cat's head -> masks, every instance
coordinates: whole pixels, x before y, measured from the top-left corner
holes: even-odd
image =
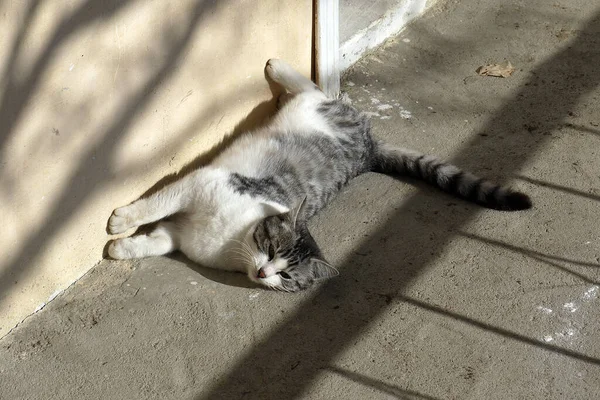
[[[254,281],[275,289],[292,292],[308,288],[315,282],[338,275],[338,271],[325,261],[305,222],[297,220],[302,211],[304,201],[299,206],[287,212],[265,218],[259,222],[253,233],[252,238],[256,250],[254,255],[255,265],[249,269],[249,277]]]

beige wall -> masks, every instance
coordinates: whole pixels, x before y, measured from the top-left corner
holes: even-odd
[[[0,202],[3,229],[0,246],[0,337],[52,296],[72,283],[100,260],[106,240],[105,223],[113,208],[134,200],[165,175],[173,173],[231,133],[234,126],[262,103],[251,115],[253,120],[272,111],[272,96],[263,74],[264,62],[271,57],[284,58],[308,75],[311,62],[312,1],[272,0],[167,1],[127,0],[0,1]]]

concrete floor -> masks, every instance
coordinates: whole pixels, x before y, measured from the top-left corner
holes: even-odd
[[[578,399],[596,399],[600,390],[600,229],[600,156],[600,9],[593,0],[572,1],[446,1],[347,72],[344,87],[351,102],[371,114],[375,134],[392,142],[442,156],[483,175],[510,183],[532,195],[535,206],[530,212],[506,213],[484,210],[414,182],[404,182],[369,174],[354,181],[329,208],[312,221],[313,232],[329,260],[340,268],[341,276],[309,292],[292,295],[268,291],[252,286],[244,276],[197,267],[179,255],[132,262],[103,262],[71,288],[0,341],[1,399],[216,399]],[[476,76],[475,69],[483,64],[509,61],[517,68],[515,74],[507,79]]]

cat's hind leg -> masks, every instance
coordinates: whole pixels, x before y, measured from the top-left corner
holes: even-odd
[[[291,94],[296,94],[309,91],[319,91],[319,89],[312,81],[301,74],[284,61],[277,59],[269,59],[266,66],[266,71],[269,77],[279,84]]]
[[[186,178],[167,186],[149,197],[140,199],[126,206],[115,209],[109,219],[107,229],[110,234],[119,234],[136,227],[157,221],[182,210],[187,206],[188,199],[185,182]]]
[[[151,233],[134,236],[115,240],[109,245],[108,254],[114,259],[128,259],[162,255],[170,253],[179,248],[179,233],[176,224],[170,221],[161,221]]]

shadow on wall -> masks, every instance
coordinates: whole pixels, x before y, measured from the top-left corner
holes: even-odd
[[[478,211],[477,207],[470,207],[460,215],[460,222],[436,221],[436,224],[426,225],[415,219],[415,214],[427,214],[432,209],[445,209],[445,199],[433,199],[421,193],[408,199],[395,215],[391,216],[383,228],[364,242],[355,252],[361,254],[370,254],[369,258],[348,258],[341,267],[342,274],[338,279],[325,283],[282,324],[254,346],[249,353],[211,388],[199,395],[197,399],[239,398],[242,392],[246,398],[299,398],[322,370],[330,369],[335,359],[352,346],[394,300],[409,303],[544,350],[600,366],[600,359],[552,345],[452,313],[404,296],[402,292],[418,274],[424,272],[439,253],[452,241],[460,227],[472,220]],[[590,19],[572,42],[534,70],[527,83],[491,118],[483,129],[487,137],[475,135],[451,161],[458,165],[470,165],[481,153],[486,154],[487,167],[508,176],[517,174],[528,160],[546,144],[548,136],[528,132],[522,128],[526,123],[538,125],[541,131],[550,132],[564,125],[564,120],[581,99],[599,86],[600,78],[595,68],[600,62],[600,13]],[[548,259],[557,258],[525,251],[528,255]],[[410,249],[429,249],[416,257]],[[555,85],[545,85],[542,80],[556,78]],[[266,376],[270,382],[267,386],[263,381]],[[492,140],[503,135],[504,140]],[[436,241],[428,240],[434,234]],[[389,260],[399,260],[395,265]]]
[[[85,1],[71,13],[63,18],[59,24],[54,30],[47,44],[41,53],[32,64],[30,72],[16,80],[17,62],[24,46],[28,32],[42,2],[38,0],[32,0],[26,8],[23,20],[13,42],[2,77],[4,87],[0,96],[0,142],[0,148],[3,152],[5,143],[39,85],[45,71],[61,44],[77,33],[81,29],[98,20],[110,18],[131,1],[112,0],[101,2],[95,2],[91,0]]]
[[[186,24],[162,24],[156,31],[160,38],[146,46],[148,58],[144,66],[148,77],[140,81],[139,75],[130,79],[136,83],[123,88],[122,92],[129,91],[124,101],[115,108],[115,112],[110,114],[110,119],[90,128],[97,132],[86,132],[94,138],[68,174],[62,190],[50,204],[44,220],[30,231],[27,237],[14,251],[15,256],[0,272],[0,306],[12,286],[30,273],[44,250],[91,198],[100,194],[105,185],[115,176],[114,167],[115,158],[128,132],[136,122],[137,115],[152,103],[153,96],[178,70],[178,66],[187,55],[191,39],[205,18],[215,12],[217,6],[222,8],[225,2],[196,0],[189,2]],[[38,0],[33,0],[27,5],[17,32],[13,39],[7,62],[3,71],[0,99],[0,152],[5,160],[16,128],[27,116],[31,102],[35,100],[42,79],[65,44],[83,29],[118,17],[118,13],[137,2],[133,0],[127,1],[113,0],[100,2],[92,0],[81,1],[75,9],[63,8],[64,13],[50,33],[45,45],[32,60],[30,69],[18,64],[23,58],[22,53],[27,46],[27,38],[32,35],[33,22],[44,4]],[[196,131],[203,118],[224,111],[223,106],[230,99],[237,99],[251,93],[253,89],[231,88],[228,98],[215,99],[213,104],[201,112],[196,120],[191,122],[188,127],[173,134],[168,146],[160,150],[171,155],[188,144],[189,136]],[[129,165],[126,171],[120,173],[131,179],[149,171],[151,160],[145,159],[138,163]],[[244,129],[255,123],[258,114],[274,108],[274,102],[260,104],[243,123]],[[5,194],[13,192],[16,176],[12,176],[3,168],[2,173],[2,190]],[[93,113],[97,110],[88,110],[85,99],[72,107],[79,114]],[[67,147],[82,139],[74,135],[69,138],[62,135],[63,145]],[[75,118],[80,115],[65,115],[55,111],[59,119]],[[237,26],[237,36],[243,36],[244,26]],[[90,88],[90,96],[100,96]],[[126,66],[121,66],[121,70],[127,70]]]
[[[242,121],[238,122],[230,134],[226,136],[210,150],[201,154],[188,163],[177,172],[163,177],[144,193],[139,198],[147,197],[155,193],[167,185],[176,181],[186,175],[203,166],[207,165],[226,148],[230,145],[241,135],[252,130],[258,129],[266,124],[276,108],[279,95],[279,89],[276,83],[271,80],[265,73],[265,78],[268,82],[272,97],[270,100],[261,103],[252,109]],[[197,120],[201,120],[212,112],[212,110],[201,115]]]

